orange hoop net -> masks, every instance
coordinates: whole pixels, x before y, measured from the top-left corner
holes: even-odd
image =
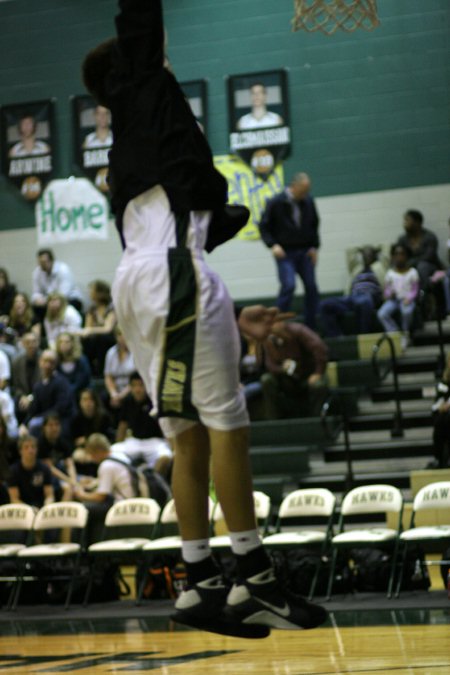
[[[311,32],[320,31],[327,35],[331,35],[339,29],[350,32],[360,28],[367,30],[372,30],[379,25],[376,0],[295,0],[295,15],[292,21],[293,31],[304,30]]]

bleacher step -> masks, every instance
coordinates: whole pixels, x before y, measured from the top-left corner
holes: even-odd
[[[397,361],[396,372],[399,374],[405,373],[434,372],[438,366],[438,355],[431,356],[422,356],[403,357]]]
[[[350,455],[353,461],[372,459],[372,460],[384,458],[399,458],[425,456],[429,457],[433,456],[433,447],[431,437],[429,438],[415,440],[381,441],[352,444],[350,450]],[[335,444],[337,445],[324,447],[324,462],[344,461],[346,456],[346,450],[344,444]]]
[[[331,439],[319,416],[309,418],[301,418],[252,422],[250,428],[250,441],[251,447],[266,446],[294,445],[311,444],[320,444],[329,443]],[[330,429],[334,429],[337,434],[341,427],[341,419],[337,417],[330,417],[328,421]]]
[[[395,419],[395,412],[390,413],[386,413],[358,415],[350,419],[350,431],[366,431],[374,429],[381,430],[379,429],[387,430],[392,429]],[[432,426],[432,420],[431,409],[421,412],[402,412],[402,422],[403,428],[414,428]]]
[[[423,385],[418,384],[399,385],[399,394],[400,400],[414,400],[423,398]],[[393,385],[385,385],[383,386],[374,388],[371,393],[371,398],[373,402],[377,402],[388,401],[394,399],[396,395],[395,389]]]
[[[354,473],[353,480],[353,487],[370,484],[390,484],[402,489],[409,489],[410,485],[410,471],[386,471],[388,472],[370,473]],[[326,488],[334,492],[345,493],[347,488],[346,483],[346,477],[344,473],[337,474],[311,474],[300,477],[298,486],[299,488],[318,487]]]
[[[250,450],[250,456],[253,475],[258,476],[269,474],[281,474],[285,471],[288,471],[290,475],[296,475],[304,473],[309,470],[309,450],[307,447],[278,445],[267,447],[252,447]]]

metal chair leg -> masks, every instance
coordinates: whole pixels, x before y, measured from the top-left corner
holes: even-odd
[[[320,556],[317,562],[315,573],[311,583],[308,599],[311,600],[313,599],[315,590],[319,576],[320,571],[322,564],[322,559]]]
[[[86,589],[85,595],[83,599],[83,606],[87,606],[88,602],[92,589],[94,579],[95,565],[95,560],[94,560],[90,569],[90,572]]]
[[[392,562],[390,576],[388,586],[387,594],[387,598],[391,598],[397,569],[397,562],[398,556],[399,542],[397,538],[394,549]]]
[[[395,595],[396,598],[398,598],[400,593],[402,583],[404,574],[404,570],[407,552],[407,542],[405,542],[404,545],[402,554],[401,559],[399,577],[397,583]]]
[[[326,600],[330,600],[332,592],[332,588],[334,580],[334,577],[337,559],[337,554],[338,552],[336,548],[334,548],[332,554],[332,558],[330,572],[328,580],[326,598]]]

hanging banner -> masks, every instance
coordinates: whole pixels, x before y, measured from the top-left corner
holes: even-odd
[[[201,129],[206,137],[208,133],[207,106],[207,84],[205,80],[197,80],[181,83],[180,85],[183,92],[190,105],[192,111]]]
[[[107,180],[109,161],[108,156],[113,140],[111,129],[111,115],[108,109],[96,103],[92,97],[88,95],[73,96],[72,103],[72,115],[75,163],[104,195],[109,193],[109,188]]]
[[[49,246],[56,243],[65,243],[82,240],[93,239],[108,239],[109,207],[107,199],[92,185],[88,179],[72,177],[64,180],[55,180],[49,183],[35,207],[35,214],[38,243],[40,247]]]
[[[232,204],[242,204],[249,208],[251,216],[248,224],[238,233],[237,237],[246,240],[253,240],[261,238],[258,225],[265,207],[267,200],[282,191],[284,187],[284,174],[282,164],[278,164],[270,174],[263,179],[259,176],[244,162],[236,156],[214,156],[214,163],[216,167],[224,176],[228,183],[228,201]]]
[[[255,174],[263,178],[267,178],[279,162],[290,153],[291,135],[288,116],[287,75],[285,70],[277,70],[230,76],[228,82],[229,129],[230,151],[238,155],[251,167]]]
[[[53,155],[55,145],[53,115],[53,102],[49,100],[1,106],[1,147],[2,173],[18,188],[25,199],[32,202],[39,198],[45,185],[51,178],[53,174]]]

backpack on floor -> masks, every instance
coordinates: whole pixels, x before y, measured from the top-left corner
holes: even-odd
[[[331,559],[322,556],[317,551],[304,548],[285,551],[271,551],[271,556],[277,575],[293,592],[304,596],[309,594],[312,582],[318,565],[320,561],[319,573],[314,593],[316,596],[326,594],[331,564]],[[338,593],[347,593],[352,591],[353,587],[352,575],[345,556],[338,554],[332,590],[333,594]]]
[[[138,569],[136,576],[136,589],[138,590],[143,582],[144,584],[142,596],[145,599],[176,599],[185,588],[187,584],[187,577],[185,567],[179,556],[168,556],[163,559],[155,560],[150,567],[142,568]]]
[[[354,586],[356,590],[364,592],[387,592],[390,575],[392,559],[391,553],[379,549],[367,548],[351,549],[349,556],[353,561]],[[424,558],[423,553],[419,547],[411,547],[407,554],[401,590],[427,590],[431,584],[426,565],[422,565]],[[401,560],[401,552],[398,558],[399,565]],[[399,574],[399,568],[395,573]]]

